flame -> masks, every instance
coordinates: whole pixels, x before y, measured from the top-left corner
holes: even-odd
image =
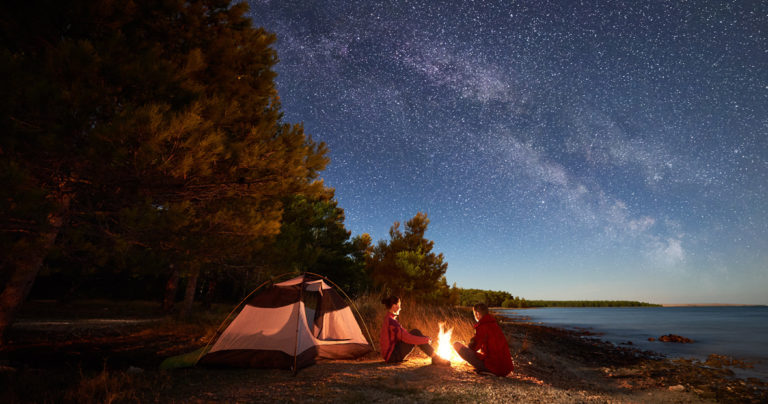
[[[452,333],[454,328],[451,328],[446,331],[444,329],[444,323],[439,323],[438,346],[436,351],[437,355],[444,359],[449,360],[452,362],[458,362],[460,359],[455,351],[452,346],[451,341]]]

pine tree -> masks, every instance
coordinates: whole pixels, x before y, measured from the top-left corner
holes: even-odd
[[[432,250],[435,242],[425,238],[429,220],[425,213],[419,212],[405,224],[405,232],[400,231],[400,222],[395,222],[389,231],[390,238],[388,242],[383,240],[374,248],[372,256],[369,261],[369,268],[374,286],[385,292],[410,295],[418,299],[433,302],[447,302],[450,298],[450,290],[444,275],[447,269],[447,265],[442,254],[435,254]]]
[[[368,245],[350,237],[351,233],[344,226],[344,212],[333,198],[309,198],[302,196],[294,196],[286,200],[280,233],[274,239],[263,251],[265,265],[279,272],[313,272],[326,276],[348,293],[354,296],[369,288],[369,279],[365,271],[365,250]]]
[[[196,279],[201,270],[212,265],[247,262],[261,239],[279,233],[283,199],[288,195],[322,196],[329,192],[316,175],[327,165],[326,147],[305,135],[301,125],[284,124],[274,83],[277,55],[271,46],[276,36],[251,25],[244,3],[232,6],[228,0],[102,2],[78,0],[66,2],[43,1],[9,2],[0,6],[0,87],[5,95],[0,103],[0,167],[8,170],[2,187],[8,187],[0,223],[2,250],[11,252],[2,259],[5,286],[0,294],[0,337],[25,298],[49,250],[70,226],[88,227],[93,240],[172,252],[188,279]]]

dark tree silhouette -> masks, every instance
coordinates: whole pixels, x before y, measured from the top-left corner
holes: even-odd
[[[448,265],[444,260],[442,253],[438,254],[433,252],[434,242],[425,238],[429,220],[425,213],[419,212],[405,224],[405,232],[400,231],[400,222],[395,222],[391,228],[389,241],[381,240],[374,249],[368,264],[370,273],[375,287],[385,292],[410,295],[417,299],[433,302],[447,302],[450,298],[450,291],[444,275]]]
[[[244,4],[231,6],[228,0],[104,2],[81,0],[63,2],[35,0],[0,4],[0,88],[4,94],[0,102],[0,162],[2,202],[0,241],[3,289],[0,293],[0,336],[13,319],[52,247],[73,227],[88,228],[91,241],[160,250],[172,252],[180,274],[193,281],[203,268],[248,261],[258,240],[279,233],[283,199],[289,195],[323,196],[329,192],[316,175],[327,163],[325,146],[305,136],[302,126],[283,123],[272,68],[277,61],[272,34],[251,26]]]

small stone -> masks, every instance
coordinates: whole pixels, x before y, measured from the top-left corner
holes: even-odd
[[[684,386],[680,385],[676,385],[674,386],[670,386],[669,389],[671,391],[677,391],[675,392],[683,391],[685,390]]]
[[[17,369],[11,366],[4,365],[0,365],[0,374],[5,373],[9,374],[16,373],[17,371]]]
[[[144,372],[144,370],[140,368],[132,366],[130,366],[127,370],[126,372],[130,374],[139,374]]]
[[[664,335],[660,337],[659,336],[659,341],[664,342],[685,343],[693,343],[693,340],[692,340],[688,338],[673,334],[667,334],[669,335]]]

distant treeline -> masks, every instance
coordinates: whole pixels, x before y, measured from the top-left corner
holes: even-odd
[[[592,301],[588,300],[568,301],[546,300],[529,300],[526,307],[661,307],[661,305],[635,301],[611,300],[606,300]]]
[[[454,284],[455,295],[458,295],[458,303],[463,306],[472,306],[478,303],[484,303],[491,307],[516,308],[555,307],[661,307],[659,305],[635,301],[613,300],[601,300],[597,301],[583,300],[576,301],[558,300],[527,300],[518,296],[514,296],[508,292],[476,289],[470,289],[456,288]]]
[[[470,289],[456,288],[454,284],[454,290],[458,291],[458,303],[462,306],[472,306],[478,303],[484,303],[491,307],[519,308],[530,307],[526,299],[512,295],[508,292],[502,291],[496,291],[476,289]]]

